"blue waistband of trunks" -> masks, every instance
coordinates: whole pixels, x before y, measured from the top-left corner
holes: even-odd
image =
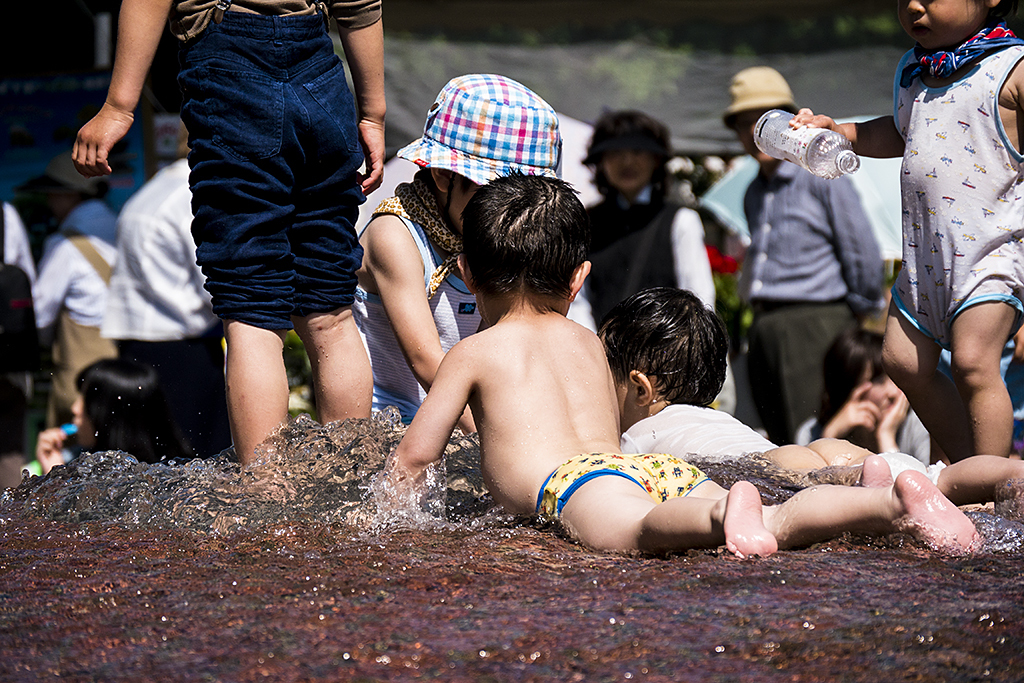
[[[613,475],[622,477],[631,481],[646,491],[645,485],[633,477],[621,471],[610,469],[601,469],[592,471],[576,479],[565,491],[564,495],[557,499],[556,510],[556,515],[560,515],[564,506],[579,487],[591,480],[598,477],[608,475]],[[542,512],[544,494],[548,484],[552,478],[558,471],[557,468],[546,478],[539,491],[536,507],[536,511],[538,514]]]

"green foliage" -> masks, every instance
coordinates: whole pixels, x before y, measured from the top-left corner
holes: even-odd
[[[315,404],[313,397],[311,367],[303,344],[296,332],[292,330],[287,333],[284,345],[284,359],[289,385],[289,413],[293,416],[305,413],[310,415],[313,419],[317,419]]]

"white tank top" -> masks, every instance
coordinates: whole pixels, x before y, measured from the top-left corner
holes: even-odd
[[[353,309],[353,314],[369,356],[373,372],[373,408],[378,411],[390,405],[398,408],[406,425],[410,422],[426,395],[413,374],[399,346],[379,296],[357,287]],[[478,330],[481,318],[477,310],[475,298],[456,275],[451,274],[442,282],[429,302],[443,351],[447,353],[457,342]],[[426,233],[420,225],[404,217],[396,216],[407,226],[420,252],[424,269],[424,292],[426,292],[430,276],[443,260],[429,242]]]
[[[1024,166],[1021,155],[1010,144],[999,116],[998,95],[1009,73],[1024,57],[1024,46],[1012,46],[981,59],[962,78],[941,87],[928,87],[916,78],[908,88],[899,87],[898,77],[909,58],[905,56],[897,70],[894,114],[897,128],[906,141],[901,178],[903,213],[903,267],[893,289],[894,301],[918,327],[948,349],[950,327],[956,314],[968,305],[985,301],[1003,301],[1018,308],[1024,277]]]

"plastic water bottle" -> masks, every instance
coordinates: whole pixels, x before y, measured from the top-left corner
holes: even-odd
[[[758,149],[772,157],[787,160],[797,164],[819,177],[831,179],[857,171],[860,166],[860,158],[852,149],[852,144],[845,136],[827,129],[806,127],[794,129],[788,125],[793,116],[790,112],[776,109],[767,112],[759,119],[754,128],[754,142]]]

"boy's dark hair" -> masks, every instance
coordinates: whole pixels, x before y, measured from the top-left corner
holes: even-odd
[[[588,214],[570,184],[554,178],[513,174],[492,181],[478,190],[463,211],[463,249],[476,287],[483,293],[500,294],[515,292],[549,296],[568,296],[574,270],[586,260],[590,238]]]
[[[991,10],[988,15],[990,19],[1001,19],[1016,15],[1018,6],[1018,0],[1001,0],[998,5]]]
[[[720,392],[725,380],[729,342],[725,325],[715,311],[707,308],[699,298],[687,290],[662,287],[644,290],[618,303],[602,321],[599,331],[614,378],[619,383],[626,382],[631,371],[636,370],[656,379],[659,396],[673,404],[709,406]]]
[[[594,183],[601,195],[607,197],[615,192],[601,168],[600,162],[604,153],[613,149],[641,149],[649,151],[661,157],[661,163],[655,168],[651,181],[653,195],[659,198],[664,198],[666,190],[666,162],[670,155],[671,141],[670,131],[664,124],[643,112],[626,110],[606,112],[596,121],[584,164],[594,166]]]

